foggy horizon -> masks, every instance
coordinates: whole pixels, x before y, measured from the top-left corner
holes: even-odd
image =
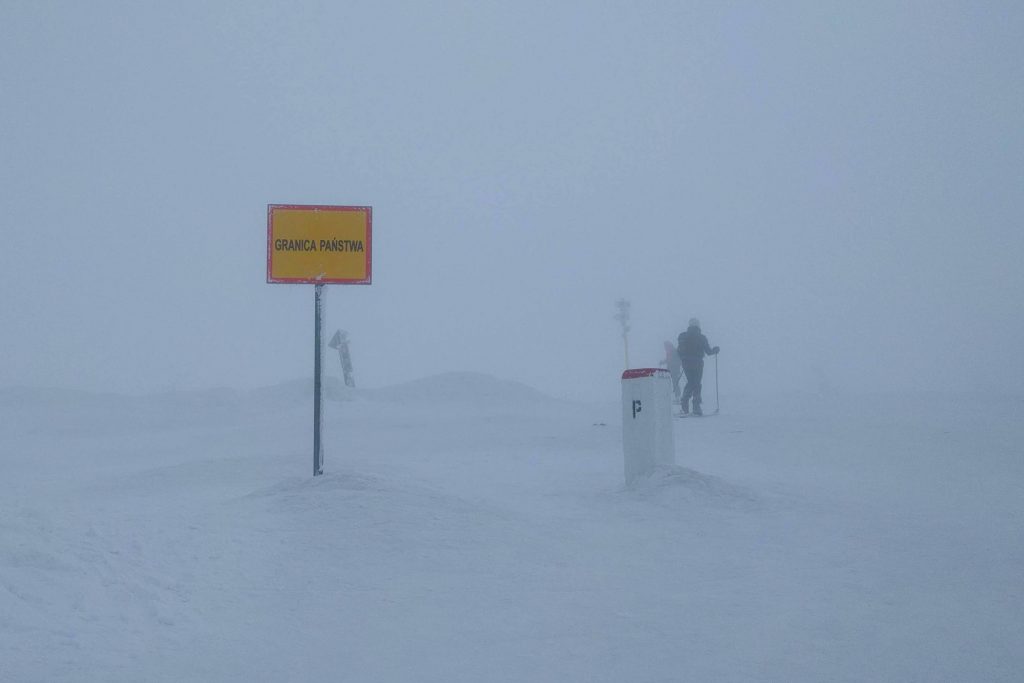
[[[289,3],[140,6],[105,3],[7,4],[0,8],[0,200],[3,222],[0,385],[129,392],[264,386],[312,375],[313,286],[265,283],[267,204],[354,204],[373,208],[373,284],[325,287],[325,340],[339,327],[349,332],[357,387],[378,387],[448,371],[483,372],[568,398],[615,398],[624,361],[614,302],[631,301],[630,366],[655,366],[690,317],[698,317],[711,344],[721,346],[722,392],[818,391],[926,391],[1020,393],[1024,375],[1024,231],[1024,5],[786,3],[780,6],[574,2],[458,5]],[[338,374],[337,359],[326,349],[326,373]]]

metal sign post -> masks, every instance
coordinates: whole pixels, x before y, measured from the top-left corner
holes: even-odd
[[[267,283],[313,284],[315,288],[314,399],[313,476],[323,475],[323,456],[321,432],[322,414],[322,368],[321,357],[322,289],[325,284],[371,284],[372,207],[367,206],[268,205],[267,234]]]
[[[314,429],[313,476],[323,475],[323,459],[321,447],[321,408],[322,392],[321,369],[321,320],[322,284],[315,284],[315,305],[314,384]]]
[[[613,318],[620,323],[624,347],[625,370],[629,370],[628,335],[630,328],[629,324],[630,314],[630,302],[624,299],[621,299],[614,303],[619,312]]]

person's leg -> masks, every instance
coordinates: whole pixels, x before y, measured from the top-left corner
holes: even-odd
[[[694,381],[693,398],[693,413],[696,415],[702,415],[701,405],[702,401],[701,393],[702,389],[703,361],[699,365],[694,368],[693,377]]]
[[[687,414],[689,411],[689,402],[692,395],[693,395],[696,383],[694,373],[695,368],[684,365],[683,370],[686,376],[687,381],[683,391],[681,401],[682,413]]]

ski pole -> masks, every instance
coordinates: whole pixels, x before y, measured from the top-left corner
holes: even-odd
[[[715,414],[719,413],[720,409],[719,389],[718,374],[718,355],[716,352],[715,356],[716,366],[716,370],[715,374],[716,378],[716,409]]]

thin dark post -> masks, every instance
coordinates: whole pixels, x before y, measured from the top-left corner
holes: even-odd
[[[314,438],[313,471],[314,476],[321,475],[323,471],[322,466],[321,441],[321,320],[321,300],[322,284],[315,284],[315,348],[314,371]]]
[[[715,370],[716,390],[716,407],[715,414],[719,413],[720,409],[719,389],[718,372],[718,354],[715,354],[715,362],[716,366]]]

